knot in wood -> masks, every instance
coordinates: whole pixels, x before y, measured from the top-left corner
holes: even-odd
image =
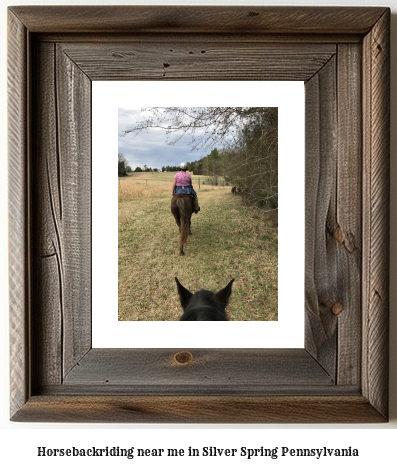
[[[332,313],[337,316],[341,314],[344,308],[342,303],[341,302],[337,302],[333,304],[331,308]]]
[[[344,241],[344,235],[342,230],[340,226],[338,225],[335,230],[333,235],[334,239],[336,239],[341,245]]]
[[[177,352],[179,353],[175,354],[174,359],[178,364],[187,364],[192,362],[194,358],[192,354],[191,353],[187,351],[182,351],[184,352]]]

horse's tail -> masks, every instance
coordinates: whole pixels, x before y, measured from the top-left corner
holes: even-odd
[[[189,233],[189,225],[190,227],[189,219],[186,206],[183,197],[179,197],[177,200],[177,205],[179,209],[181,224],[181,235],[180,246],[182,246],[186,243]]]

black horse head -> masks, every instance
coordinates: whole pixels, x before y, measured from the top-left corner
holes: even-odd
[[[227,321],[228,319],[225,310],[232,291],[233,278],[227,286],[216,293],[205,290],[201,290],[193,294],[183,286],[175,276],[179,296],[184,313],[180,319],[182,321]]]

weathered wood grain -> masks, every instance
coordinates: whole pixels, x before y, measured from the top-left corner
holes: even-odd
[[[129,6],[77,6],[39,7],[20,6],[11,8],[31,32],[84,33],[128,33],[132,31],[143,33],[162,33],[166,32],[191,33],[214,33],[218,34],[229,33],[238,34],[244,32],[264,34],[281,33],[324,34],[365,33],[371,30],[372,26],[383,14],[385,8],[379,7],[368,8],[330,7],[304,7],[300,6],[266,7],[182,6],[171,7],[165,6],[154,6],[134,7],[133,12]]]
[[[33,147],[34,163],[32,170],[32,179],[35,183],[32,193],[32,212],[34,216],[32,226],[34,248],[33,257],[33,280],[34,288],[32,292],[34,309],[32,313],[32,350],[34,354],[33,370],[34,390],[38,384],[60,384],[63,376],[62,360],[63,348],[63,314],[64,310],[63,289],[63,245],[59,215],[61,211],[62,197],[59,192],[60,186],[58,175],[58,151],[56,113],[56,100],[54,83],[55,77],[54,61],[55,57],[53,44],[34,45],[34,56],[37,64],[33,86],[33,92],[36,102],[34,109],[32,134],[34,135]]]
[[[19,173],[10,175],[11,347],[11,418],[19,421],[180,422],[379,422],[387,420],[388,276],[388,202],[389,10],[382,8],[234,8],[60,7],[12,7],[9,12],[9,62],[10,170]],[[156,351],[90,350],[90,185],[90,107],[92,79],[129,79],[269,80],[276,78],[306,81],[307,113],[306,234],[306,350],[295,351],[194,351],[192,364],[175,364],[175,352]],[[357,41],[357,34],[366,35],[363,44]],[[358,67],[363,57],[362,75]],[[285,43],[289,33],[292,45]],[[109,44],[102,42],[108,33]]]
[[[179,34],[178,32],[150,33],[151,34],[135,32],[131,30],[127,32],[105,33],[107,32],[81,33],[77,32],[72,34],[55,32],[42,33],[38,32],[34,34],[35,38],[38,42],[51,42],[61,44],[86,44],[89,40],[93,44],[114,45],[123,44],[144,43],[151,44],[155,47],[160,45],[164,39],[175,44],[181,45],[183,43],[197,46],[201,43],[211,43],[214,41],[233,44],[245,44],[253,42],[257,43],[278,45],[283,44],[302,44],[333,45],[345,43],[353,44],[351,43],[361,44],[363,35],[364,34],[359,32],[338,34],[331,31],[325,34],[316,33],[310,34],[303,34],[287,32],[283,33],[272,33],[260,34],[248,30],[241,32],[237,35],[233,33],[223,33],[219,36],[210,32],[197,34],[189,33]]]
[[[333,380],[315,360],[303,349],[267,349],[265,362],[262,349],[222,349],[190,349],[189,361],[182,363],[177,362],[178,349],[93,349],[83,358],[65,378],[63,384],[69,386],[78,386],[90,384],[92,386],[109,386],[130,385],[133,391],[144,384],[146,391],[156,391],[160,386],[166,389],[171,385],[176,388],[194,390],[198,394],[203,390],[208,390],[212,387],[221,387],[234,394],[237,387],[257,392],[269,385],[281,391],[288,385],[324,386],[334,384]]]
[[[91,347],[91,164],[91,81],[62,51],[62,47],[56,47],[56,65],[57,123],[60,172],[62,198],[65,203],[61,214],[64,255],[62,270],[64,278],[64,343],[63,362],[64,376]]]
[[[306,120],[305,221],[305,311],[306,323],[305,347],[322,365],[332,377],[336,379],[337,343],[337,319],[331,310],[339,298],[338,291],[338,258],[335,253],[337,241],[328,235],[335,225],[336,213],[335,205],[337,160],[337,141],[336,58],[334,57],[306,84]]]
[[[37,64],[34,86],[34,93],[36,101],[35,126],[35,152],[34,179],[36,183],[33,201],[35,245],[34,272],[38,290],[34,289],[35,307],[33,346],[37,359],[36,384],[60,384],[64,376],[91,347],[90,325],[91,321],[91,169],[90,148],[91,144],[90,115],[91,85],[87,77],[51,43],[37,43],[34,52]]]
[[[28,124],[26,120],[26,115],[28,111],[28,91],[26,59],[29,46],[27,33],[26,29],[13,14],[8,14],[8,38],[9,42],[8,57],[8,124],[9,184],[9,273],[10,333],[10,359],[11,363],[10,378],[10,385],[11,393],[10,404],[11,414],[15,413],[28,399],[30,392],[30,376],[29,371],[30,355],[29,348],[30,278],[29,274],[30,254],[30,245],[29,197],[27,191],[29,184],[28,137]]]
[[[362,370],[363,392],[377,409],[387,416],[388,406],[388,386],[389,308],[389,155],[390,136],[388,125],[390,117],[390,38],[389,33],[390,13],[388,9],[364,40],[363,108],[364,112],[363,132],[364,160],[364,185],[363,238],[365,242],[363,254],[363,315],[362,325],[364,346]]]
[[[312,396],[296,397],[292,396],[278,397],[253,397],[239,396],[235,397],[203,396],[187,397],[176,395],[172,397],[163,396],[147,397],[136,397],[132,394],[125,396],[98,396],[93,394],[88,396],[81,395],[49,396],[32,397],[28,403],[18,411],[14,417],[14,421],[66,422],[111,423],[123,422],[132,423],[234,423],[322,423],[326,422],[337,423],[377,423],[385,421],[384,417],[377,412],[365,398],[353,395],[341,397],[326,396],[320,397]]]
[[[188,41],[177,42],[174,38],[163,35],[156,45],[141,38],[137,39],[131,38],[127,44],[67,44],[63,46],[64,53],[92,80],[264,80],[291,80],[308,81],[336,52],[336,44],[262,44],[260,48],[255,41],[243,43],[230,41],[226,42],[221,38],[198,42]]]
[[[361,90],[362,58],[360,45],[339,45],[337,69],[338,73],[337,105],[338,115],[337,164],[335,210],[335,218],[332,225],[328,229],[328,236],[338,243],[333,243],[337,259],[337,288],[331,309],[338,322],[337,385],[360,384],[362,353],[362,333],[361,329],[362,311],[362,301],[361,297],[362,285],[362,200],[363,196],[362,183],[362,131]]]

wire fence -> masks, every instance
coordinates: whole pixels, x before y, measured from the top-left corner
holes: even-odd
[[[196,185],[200,191],[201,186],[216,188],[223,188],[231,186],[228,181],[227,183],[223,178],[219,177],[215,178],[216,177],[197,177],[192,179],[192,185],[196,187]],[[152,186],[156,186],[156,182],[151,179],[143,179],[135,178],[134,177],[133,182],[141,182],[139,181],[145,182],[145,186]],[[165,182],[159,181],[157,186],[163,186]],[[119,177],[119,187],[123,186],[121,183],[122,179]],[[148,180],[149,180],[150,184],[148,185]],[[172,185],[172,183],[169,184]]]

